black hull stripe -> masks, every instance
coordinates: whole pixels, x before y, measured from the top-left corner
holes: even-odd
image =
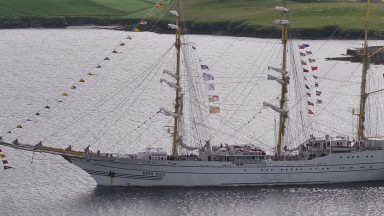
[[[115,178],[128,178],[135,179],[152,180],[162,180],[163,178],[164,177],[152,176],[137,175],[127,174],[121,174],[115,173],[114,179]],[[108,176],[111,174],[108,172],[99,171],[84,169],[85,171],[91,175],[102,176]]]

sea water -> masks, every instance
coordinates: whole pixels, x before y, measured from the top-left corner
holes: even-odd
[[[94,29],[18,29],[14,30],[0,30],[0,132],[6,142],[17,139],[22,143],[37,144],[40,140],[46,146],[67,147],[81,150],[90,145],[91,149],[123,154],[142,150],[147,146],[162,147],[170,151],[170,137],[165,126],[171,125],[171,118],[156,114],[160,106],[172,109],[173,90],[159,82],[160,78],[171,79],[162,73],[163,69],[174,70],[174,65],[158,59],[174,44],[174,36],[151,33],[139,33]],[[0,215],[235,215],[383,215],[382,183],[300,187],[178,188],[99,188],[88,174],[57,156],[19,151],[1,146],[12,169],[0,170]],[[279,85],[275,82],[266,80],[268,66],[281,67],[281,45],[278,39],[266,39],[191,35],[186,42],[194,58],[200,59],[200,63],[210,67],[209,73],[215,76],[213,93],[220,97],[220,114],[204,117],[209,120],[214,144],[251,144],[261,146],[269,152],[273,151],[276,113],[262,107],[262,101],[276,103],[279,95]],[[361,41],[346,40],[342,41],[330,40],[304,41],[294,41],[311,45],[305,50],[313,52],[306,57],[315,59],[319,70],[307,76],[318,75],[320,79],[307,81],[311,85],[318,82],[323,103],[312,107],[302,106],[301,110],[312,109],[317,114],[309,118],[313,123],[304,122],[317,135],[331,134],[344,136],[353,139],[355,120],[351,112],[358,104],[361,67],[358,63],[325,61],[326,57],[340,56],[349,48],[361,47]],[[372,65],[370,77],[369,89],[374,90],[383,85],[383,66]],[[371,134],[380,133],[382,118],[373,114],[368,120],[375,126],[369,129]],[[370,105],[382,105],[382,97],[378,96]],[[289,94],[290,98],[304,97],[298,92]],[[153,62],[161,62],[162,67],[153,67]],[[369,113],[377,113],[376,108],[369,108]],[[373,41],[372,45],[379,45],[382,41]],[[166,58],[174,58],[173,50]],[[302,65],[296,75],[302,75]],[[303,89],[305,84],[302,79],[299,84]],[[269,71],[271,75],[278,76],[275,72]]]

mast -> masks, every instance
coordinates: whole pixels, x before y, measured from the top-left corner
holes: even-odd
[[[362,74],[360,90],[360,100],[359,111],[358,118],[359,116],[358,123],[357,140],[361,141],[364,140],[364,128],[365,116],[366,102],[368,95],[366,92],[366,90],[367,74],[369,66],[369,61],[368,40],[368,22],[370,10],[370,6],[371,0],[367,0],[366,11],[365,24],[365,28],[363,52],[363,61]]]
[[[283,49],[282,70],[286,72],[287,66],[287,52],[288,30],[288,24],[284,24],[283,21],[287,21],[287,11],[282,13],[283,15],[281,22],[282,21],[282,34],[281,41],[282,39]],[[278,140],[276,148],[277,157],[281,157],[282,148],[282,144],[285,132],[285,123],[287,116],[288,115],[284,112],[279,112],[279,121]],[[286,101],[287,101],[286,96],[288,90],[287,88],[288,82],[284,82],[287,80],[288,73],[281,73],[283,82],[281,83],[281,91],[279,107],[282,111],[284,110]],[[287,4],[287,0],[283,0],[283,7],[286,8]]]
[[[181,92],[180,85],[180,55],[181,41],[180,36],[181,38],[181,32],[179,24],[180,22],[180,15],[176,16],[176,39],[175,43],[176,51],[176,84],[177,88],[176,89],[175,104],[174,109],[175,107],[175,114],[173,132],[172,152],[173,158],[176,159],[178,154],[177,151],[177,145],[179,137],[178,136],[179,132],[180,108],[180,90]],[[180,0],[177,0],[177,11],[181,10],[180,9]]]

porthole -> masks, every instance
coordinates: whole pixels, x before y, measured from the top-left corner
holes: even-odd
[[[373,158],[373,155],[371,155],[371,158]]]
[[[354,156],[351,157],[354,158]]]
[[[265,170],[268,171],[268,169]]]
[[[280,170],[283,171],[283,169]]]
[[[359,156],[356,156],[356,158],[359,158]]]
[[[349,158],[349,156],[346,157]]]
[[[260,170],[263,171],[263,169]]]
[[[339,157],[342,158],[342,156]]]

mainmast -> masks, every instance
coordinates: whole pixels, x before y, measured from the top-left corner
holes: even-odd
[[[176,88],[175,107],[174,105],[175,110],[175,114],[173,132],[172,154],[174,159],[176,159],[178,154],[177,151],[177,145],[179,138],[178,136],[179,132],[180,108],[181,104],[180,103],[180,90],[181,92],[180,83],[180,58],[181,38],[180,40],[181,35],[180,22],[180,18],[179,14],[176,13],[176,39],[175,43],[176,53]],[[180,11],[180,0],[177,0],[177,11]]]
[[[280,98],[279,107],[281,111],[279,113],[279,123],[278,138],[277,142],[276,151],[277,157],[281,156],[282,149],[282,145],[285,133],[285,122],[287,117],[287,113],[282,111],[286,110],[285,109],[285,105],[287,100],[286,95],[288,90],[287,88],[288,82],[286,82],[288,74],[286,73],[281,73],[282,78],[283,82],[281,84],[281,93]],[[283,14],[281,22],[280,21],[282,28],[282,36],[281,38],[283,46],[283,51],[282,68],[281,66],[282,71],[287,71],[287,51],[288,31],[288,27],[289,23],[287,19],[287,15],[288,11],[287,6],[287,0],[283,0],[283,6],[284,10],[282,10],[282,14]]]
[[[366,102],[368,95],[366,92],[367,72],[369,68],[369,61],[368,40],[368,22],[370,10],[370,6],[371,0],[367,0],[367,3],[366,8],[367,6],[365,21],[365,30],[363,52],[363,61],[362,74],[360,92],[360,99],[359,112],[358,116],[359,116],[358,124],[357,139],[360,141],[364,140],[364,128],[365,116]]]

